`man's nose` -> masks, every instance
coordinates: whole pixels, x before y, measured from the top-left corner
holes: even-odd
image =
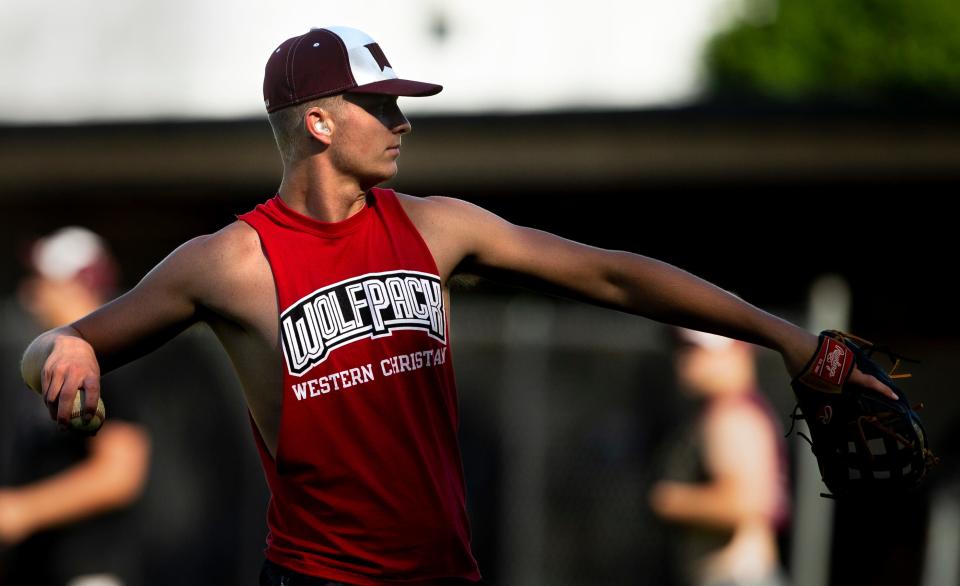
[[[389,126],[394,134],[404,134],[408,133],[412,130],[412,126],[409,121],[398,107],[395,106],[390,113]]]
[[[393,132],[400,135],[409,133],[412,129],[412,126],[409,121],[404,117],[402,123],[398,125],[393,128]]]

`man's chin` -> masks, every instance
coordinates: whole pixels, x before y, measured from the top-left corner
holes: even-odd
[[[395,165],[392,170],[385,170],[384,172],[370,175],[362,178],[361,183],[362,187],[366,190],[391,180],[397,175],[398,171],[397,167]]]

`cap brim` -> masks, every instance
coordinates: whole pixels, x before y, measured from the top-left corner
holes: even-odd
[[[398,79],[389,79],[359,86],[347,91],[351,93],[360,93],[379,94],[396,96],[417,97],[423,97],[435,95],[444,88],[440,85],[410,80]]]

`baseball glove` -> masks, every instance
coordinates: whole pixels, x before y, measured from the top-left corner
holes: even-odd
[[[905,394],[893,381],[912,375],[895,373],[903,358],[862,339],[835,330],[826,330],[820,334],[818,348],[811,360],[791,384],[798,402],[792,419],[805,419],[813,439],[802,436],[809,442],[816,457],[823,481],[832,494],[826,497],[874,496],[901,493],[918,486],[928,470],[939,461],[927,446],[926,432],[915,409],[921,409],[923,404],[911,407]],[[875,391],[847,384],[854,365],[866,374],[872,375],[892,389],[899,398],[895,401]],[[878,352],[886,354],[894,365],[888,372],[871,358]]]

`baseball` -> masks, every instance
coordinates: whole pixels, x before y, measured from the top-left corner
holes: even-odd
[[[84,422],[82,416],[82,407],[85,395],[85,391],[81,389],[75,397],[71,411],[70,425],[73,430],[92,434],[97,432],[105,420],[105,406],[102,398],[99,398],[95,414],[88,422]]]

